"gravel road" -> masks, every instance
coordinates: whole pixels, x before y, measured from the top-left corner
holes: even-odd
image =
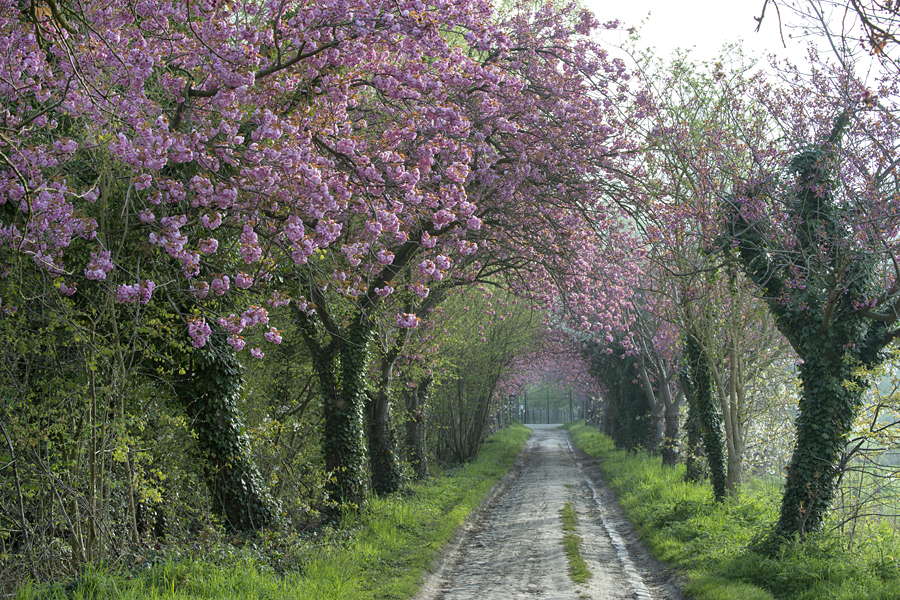
[[[552,425],[530,425],[534,432],[511,471],[492,491],[487,500],[464,526],[427,579],[415,600],[570,600],[591,599],[614,600],[683,600],[679,590],[664,567],[652,559],[641,545],[600,476],[594,460],[574,449],[567,432]],[[577,533],[582,539],[582,554],[593,576],[587,584],[574,584],[568,575],[568,563],[561,544],[563,534],[559,511],[569,501],[579,518]]]

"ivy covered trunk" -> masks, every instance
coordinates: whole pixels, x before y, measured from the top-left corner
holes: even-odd
[[[407,459],[417,480],[422,480],[428,477],[427,455],[425,445],[425,422],[424,407],[428,392],[431,386],[431,379],[430,377],[408,392],[406,403],[407,418],[406,425],[406,437]]]
[[[881,289],[876,271],[881,259],[847,228],[845,218],[858,196],[834,198],[836,164],[834,150],[851,119],[852,108],[847,108],[836,120],[828,139],[793,156],[790,170],[797,178],[787,207],[794,224],[793,237],[785,241],[766,235],[768,224],[749,221],[742,204],[754,198],[734,199],[731,229],[744,270],[764,292],[770,312],[775,316],[778,328],[790,342],[800,358],[801,395],[795,448],[787,472],[780,516],[775,530],[776,540],[806,535],[821,528],[832,498],[842,452],[868,384],[859,373],[884,361],[883,349],[900,335],[896,327],[898,307],[891,290]]]
[[[685,357],[687,364],[687,391],[692,413],[695,413],[701,434],[704,452],[706,455],[715,497],[718,502],[725,498],[726,491],[726,467],[724,455],[724,444],[721,419],[718,409],[706,356],[703,352],[699,343],[693,335],[688,335],[685,344]]]
[[[686,466],[684,478],[686,482],[700,482],[703,473],[701,464],[698,460],[702,452],[701,444],[702,444],[701,426],[698,416],[698,412],[692,401],[688,401],[688,410],[685,425],[686,437],[686,453],[685,464]]]
[[[369,412],[369,450],[372,485],[373,491],[378,494],[389,494],[399,490],[403,479],[400,465],[399,446],[394,425],[392,404],[390,395],[393,379],[393,369],[397,359],[410,338],[410,330],[406,329],[396,338],[394,346],[381,356],[380,377],[377,393],[373,395]]]
[[[800,413],[796,422],[797,442],[787,470],[785,488],[777,530],[784,534],[800,533],[801,539],[808,532],[820,530],[834,494],[835,477],[838,473],[838,464],[845,447],[845,433],[850,430],[862,400],[864,387],[854,375],[843,353],[833,353],[833,342],[826,337],[816,348],[811,347],[800,367],[802,386],[800,401]]]
[[[337,355],[338,365],[333,362],[317,365],[324,402],[323,448],[327,472],[332,473],[327,490],[331,499],[338,502],[341,506],[356,509],[364,507],[367,503],[369,474],[367,464],[364,412],[366,401],[365,373],[368,361],[367,347],[370,335],[370,328],[367,318],[358,318],[349,328],[347,338],[340,344]],[[338,377],[335,385],[335,371]]]
[[[271,524],[275,519],[274,504],[256,466],[250,458],[250,445],[236,402],[242,391],[242,368],[233,354],[223,343],[215,343],[216,338],[210,338],[212,349],[192,352],[192,368],[190,374],[176,384],[176,393],[194,427],[203,463],[204,473],[212,495],[213,510],[222,515],[228,528],[237,531],[257,530]]]

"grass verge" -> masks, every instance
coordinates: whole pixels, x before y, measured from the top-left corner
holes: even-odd
[[[774,555],[757,550],[766,539],[777,518],[781,489],[771,486],[745,485],[745,492],[718,504],[714,503],[709,485],[685,484],[683,466],[673,469],[663,467],[659,458],[642,453],[628,453],[614,448],[611,440],[593,428],[582,425],[571,427],[570,432],[577,446],[588,454],[602,459],[601,466],[605,480],[613,489],[625,513],[654,555],[679,571],[686,580],[686,592],[697,600],[882,600],[900,598],[900,542],[892,527],[877,520],[868,521],[869,534],[851,540],[834,531],[809,536],[805,543],[787,542]]]
[[[333,533],[321,535],[326,541],[312,542],[307,539],[289,547],[277,540],[267,542],[264,537],[239,547],[215,547],[199,553],[163,560],[138,573],[127,576],[121,570],[101,566],[83,573],[77,582],[46,588],[23,587],[16,596],[17,600],[58,599],[191,599],[242,600],[249,599],[332,600],[402,599],[412,597],[421,585],[424,570],[431,564],[436,554],[473,509],[478,506],[491,487],[507,472],[530,434],[526,427],[519,425],[502,431],[489,438],[476,461],[427,482],[413,484],[409,493],[373,499],[370,510],[361,515],[348,516]],[[293,560],[276,561],[273,554],[292,554]]]
[[[577,532],[578,517],[568,501],[560,511],[563,533],[563,538],[561,542],[569,564],[569,575],[573,582],[580,584],[586,584],[592,576],[581,554],[581,539]]]

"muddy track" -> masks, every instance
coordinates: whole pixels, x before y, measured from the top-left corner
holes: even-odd
[[[453,540],[417,595],[415,600],[570,600],[591,599],[614,600],[682,600],[682,595],[668,572],[645,551],[601,478],[595,461],[574,449],[567,432],[552,426],[532,425],[534,432],[510,472],[492,491],[481,508],[476,511]],[[561,544],[563,535],[559,512],[569,502],[579,518],[577,533],[582,539],[582,554],[593,576],[587,584],[574,584],[568,574],[568,563]]]

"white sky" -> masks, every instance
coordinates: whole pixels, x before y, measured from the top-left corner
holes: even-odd
[[[763,0],[741,0],[729,2],[725,0],[627,0],[623,2],[610,2],[606,0],[582,0],[584,5],[595,13],[601,23],[618,19],[628,26],[638,26],[646,19],[645,24],[640,27],[642,47],[656,47],[660,56],[667,56],[677,48],[693,48],[692,55],[696,60],[710,60],[716,58],[724,44],[741,42],[745,53],[761,58],[770,52],[782,57],[790,57],[795,61],[802,60],[805,55],[805,41],[789,38],[790,29],[783,29],[787,50],[782,44],[778,24],[778,16],[770,1],[760,32],[755,31],[757,24],[753,17],[759,16],[763,6]],[[783,8],[782,17],[789,17]]]

